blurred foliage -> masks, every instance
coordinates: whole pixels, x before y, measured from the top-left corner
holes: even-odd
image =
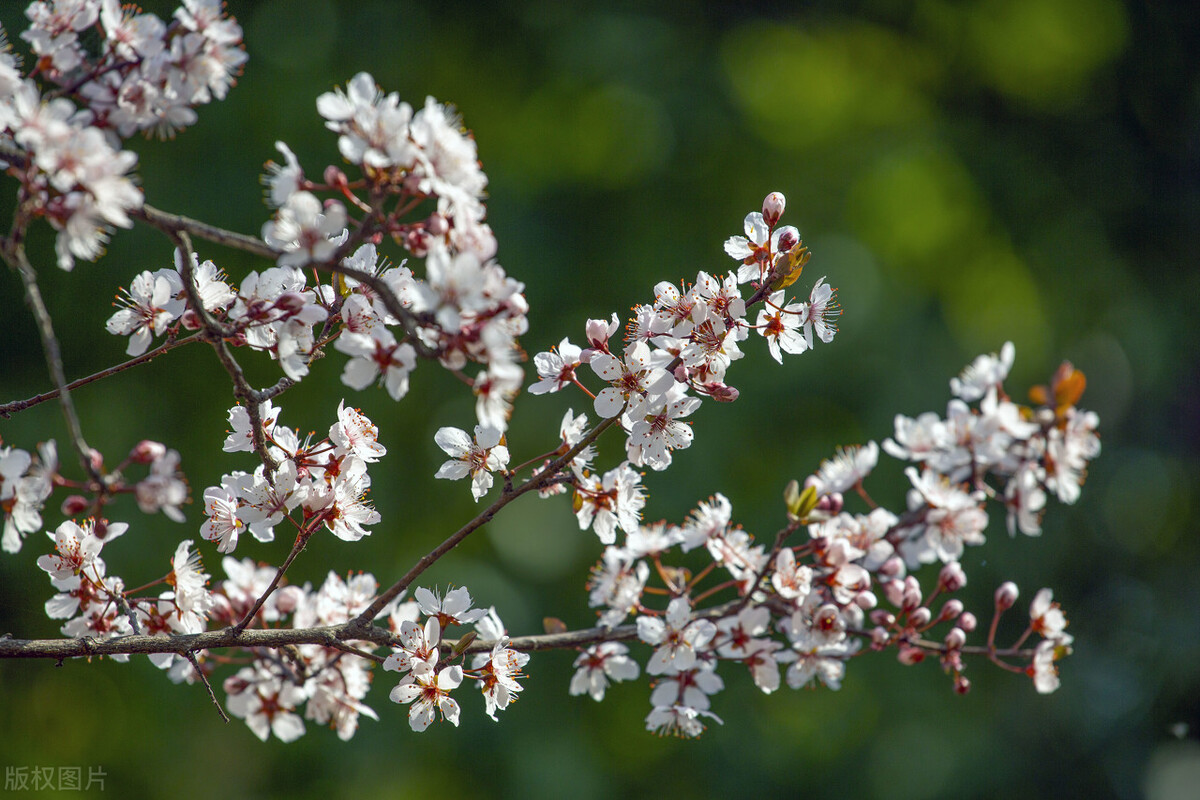
[[[313,107],[316,96],[363,70],[414,104],[429,94],[457,105],[480,144],[503,265],[528,286],[531,354],[582,331],[583,321],[650,299],[653,284],[730,268],[720,246],[771,189],[788,195],[787,221],[798,225],[815,255],[801,286],[826,273],[846,308],[836,342],[778,368],[758,347],[733,371],[742,399],[696,414],[697,441],[666,474],[649,474],[648,519],[680,520],[696,502],[722,490],[746,529],[767,536],[782,518],[781,489],[843,444],[887,437],[894,413],[944,412],[948,379],[977,354],[1016,342],[1013,391],[1044,380],[1065,356],[1090,378],[1083,405],[1099,411],[1104,448],[1076,507],[1051,506],[1042,538],[1010,540],[997,523],[987,547],[968,551],[969,595],[982,612],[999,580],[1017,579],[1027,600],[1040,585],[1055,586],[1078,646],[1057,695],[1038,697],[1027,680],[974,663],[971,694],[958,698],[934,664],[908,669],[877,656],[852,663],[842,692],[785,690],[765,698],[733,669],[713,709],[726,720],[695,743],[657,739],[643,732],[646,686],[615,688],[603,704],[567,696],[571,654],[536,656],[523,698],[494,725],[467,696],[462,727],[412,735],[383,675],[369,700],[381,715],[347,744],[315,728],[294,745],[260,744],[240,721],[223,725],[200,687],[176,688],[148,664],[0,663],[0,731],[5,765],[102,765],[114,797],[209,797],[216,785],[238,797],[417,796],[598,796],[1189,797],[1200,766],[1197,492],[1200,485],[1196,300],[1200,189],[1200,26],[1191,3],[1043,0],[694,4],[437,3],[232,1],[251,59],[237,87],[173,142],[134,141],[148,203],[253,234],[267,217],[255,178],[282,138],[314,175],[338,156]],[[390,453],[372,474],[383,524],[356,546],[318,535],[290,574],[299,582],[366,566],[386,584],[475,511],[463,485],[431,481],[441,457],[431,438],[438,426],[472,424],[472,403],[452,380],[425,365],[398,408],[381,391],[347,394],[334,356],[283,399],[285,424],[324,432],[344,395],[377,422]],[[107,559],[131,585],[159,576],[180,538],[198,538],[202,489],[248,461],[218,451],[231,394],[214,358],[197,346],[77,392],[88,440],[114,463],[143,436],[179,449],[194,495],[187,526],[116,507],[134,527]],[[423,577],[423,584],[466,584],[481,603],[496,605],[512,633],[537,632],[546,613],[583,626],[591,620],[582,583],[600,548],[558,500],[520,502]],[[103,332],[113,293],[137,272],[170,264],[169,244],[145,229],[118,233],[103,261],[58,273],[44,227],[31,238],[72,377],[121,360],[125,343]],[[33,562],[43,549],[35,537],[19,555],[0,558],[0,629],[21,636],[56,636],[40,607],[52,592]],[[5,319],[0,400],[28,397],[49,386],[16,278],[0,283]],[[560,395],[520,400],[510,434],[516,461],[540,451],[565,408],[589,403]],[[47,404],[0,424],[4,443],[24,447],[64,435],[58,410]],[[887,463],[871,486],[877,501],[903,504],[901,467]],[[205,244],[200,247],[235,279],[263,264]],[[279,561],[290,543],[244,542],[237,555]],[[20,3],[2,4],[0,21],[22,52]],[[247,356],[252,381],[272,383],[277,366]],[[209,572],[221,576],[217,553],[203,546]],[[143,3],[165,18],[171,5]]]

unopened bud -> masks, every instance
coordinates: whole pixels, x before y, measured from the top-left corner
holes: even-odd
[[[90,502],[87,498],[80,495],[71,495],[64,499],[61,505],[61,513],[65,516],[71,517],[81,514],[90,507]]]
[[[781,231],[778,241],[778,251],[785,253],[791,250],[800,240],[799,233],[794,227],[788,226]]]
[[[906,570],[903,559],[898,556],[893,555],[886,560],[877,570],[880,577],[889,579],[904,578]]]
[[[894,624],[896,618],[891,613],[883,609],[874,609],[869,616],[872,623],[879,626],[890,626]]]
[[[889,603],[898,608],[903,607],[904,601],[904,584],[900,581],[890,581],[883,584],[884,594]]]
[[[907,576],[904,581],[904,591],[902,607],[905,611],[911,611],[920,606],[922,597],[921,589],[918,580],[913,576]]]
[[[764,220],[769,227],[774,228],[783,214],[786,202],[785,197],[781,192],[772,192],[764,199],[762,211]]]
[[[718,402],[733,402],[739,397],[740,393],[738,389],[718,381],[703,384],[702,388],[709,397]]]
[[[592,348],[608,353],[608,341],[619,325],[614,313],[614,318],[611,322],[599,319],[588,319],[585,325],[585,334]]]
[[[444,215],[440,213],[434,213],[427,220],[425,226],[427,231],[434,236],[444,236],[449,230],[450,226],[448,221]]]
[[[966,639],[966,634],[960,627],[953,627],[947,634],[944,641],[947,647],[953,649],[960,649],[965,645]]]
[[[836,492],[822,496],[817,504],[816,509],[821,512],[830,516],[834,516],[840,513],[844,506],[843,494]]]
[[[955,598],[949,600],[944,604],[938,617],[939,621],[947,621],[959,617],[963,612],[963,603],[959,600]]]
[[[876,596],[871,591],[860,591],[854,598],[854,604],[864,610],[870,610],[876,607],[878,603]]]
[[[918,607],[909,614],[909,621],[911,625],[919,628],[928,625],[933,616],[928,607]]]
[[[1006,610],[1012,607],[1016,602],[1019,596],[1019,590],[1015,583],[1006,580],[995,592],[995,603],[998,610]]]
[[[954,691],[959,694],[965,694],[969,692],[971,685],[969,679],[968,679],[960,674],[955,676],[954,685]]]
[[[164,444],[148,440],[143,440],[136,445],[131,451],[129,457],[132,462],[142,464],[149,464],[161,458],[166,454],[167,450]]]
[[[335,187],[342,187],[348,185],[348,180],[346,175],[342,169],[332,165],[328,165],[323,172],[323,180],[329,185]]]
[[[871,637],[871,645],[873,649],[879,650],[886,646],[890,638],[889,632],[884,627],[877,627],[872,630]]]
[[[923,661],[925,657],[924,651],[910,645],[900,645],[897,657],[901,664],[910,665],[914,665]]]
[[[958,618],[958,626],[968,633],[973,632],[977,627],[977,620],[974,614],[970,612],[965,612]]]
[[[92,469],[97,472],[103,472],[103,455],[97,450],[93,448],[89,448],[88,457]]]
[[[967,582],[966,574],[959,563],[955,561],[944,565],[939,574],[939,585],[948,591],[952,592],[957,591],[965,586]]]

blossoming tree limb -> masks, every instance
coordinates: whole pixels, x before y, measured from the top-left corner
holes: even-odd
[[[459,725],[462,689],[476,688],[491,719],[518,698],[534,651],[576,652],[570,693],[602,700],[612,683],[645,679],[650,688],[648,730],[695,737],[716,717],[711,700],[742,667],[763,693],[818,684],[836,691],[853,659],[890,650],[903,665],[936,658],[958,692],[968,691],[966,655],[1030,677],[1038,692],[1053,692],[1072,639],[1049,589],[1036,592],[1022,633],[1009,644],[999,642],[999,621],[1019,600],[1015,583],[998,587],[986,626],[955,595],[967,582],[964,552],[985,542],[989,504],[1004,508],[1009,534],[1037,535],[1049,497],[1073,504],[1099,446],[1096,416],[1077,407],[1086,382],[1068,363],[1022,405],[1004,386],[1016,353],[1011,344],[977,359],[952,381],[946,414],[898,415],[882,452],[905,463],[911,489],[897,513],[876,502],[865,487],[881,453],[877,442],[843,448],[803,479],[781,487],[780,528],[760,541],[734,522],[731,500],[718,493],[677,524],[644,522],[643,470],[667,471],[696,436],[689,418],[706,401],[728,404],[739,398],[732,367],[759,336],[778,365],[835,340],[841,311],[836,292],[823,276],[803,295],[792,294],[812,256],[795,227],[782,224],[786,198],[772,191],[705,272],[658,284],[630,316],[586,320],[580,345],[569,337],[531,359],[538,378],[526,387],[520,338],[529,327],[524,285],[502,269],[486,214],[486,182],[473,139],[453,109],[430,98],[416,109],[363,73],[315,101],[342,159],[314,180],[283,141],[263,180],[273,214],[256,238],[152,208],[133,181],[136,158],[121,142],[139,133],[176,134],[196,119],[196,107],[225,96],[246,62],[241,29],[216,0],[186,0],[169,23],[108,0],[31,3],[24,38],[35,56],[26,72],[8,48],[0,53],[0,157],[17,190],[17,211],[0,253],[21,279],[39,330],[53,389],[0,405],[4,418],[49,400],[59,403],[84,480],[66,477],[55,444],[0,443],[0,506],[4,513],[3,550],[14,558],[31,545],[54,590],[44,609],[65,639],[0,638],[0,658],[148,658],[173,681],[205,684],[218,707],[244,720],[256,736],[291,741],[304,733],[306,719],[353,737],[361,717],[379,718],[366,699],[375,669],[398,674],[389,699],[405,705],[414,731],[441,719]],[[330,348],[346,358],[340,381],[350,390],[380,389],[402,403],[418,364],[437,364],[457,378],[476,400],[471,425],[440,427],[434,441],[448,458],[434,479],[464,480],[482,510],[384,586],[371,573],[330,574],[320,587],[288,581],[288,569],[323,529],[350,547],[384,522],[370,502],[371,467],[388,453],[373,422],[341,398],[325,438],[305,437],[283,423],[280,400]],[[179,454],[160,442],[138,441],[114,468],[86,442],[70,393],[191,343],[207,344],[229,377],[234,400],[223,451],[248,454],[244,466],[204,489],[199,538],[182,539],[160,578],[132,589],[104,561],[137,523],[108,520],[105,509],[118,495],[133,494],[141,511],[191,525]],[[465,586],[438,593],[418,584],[423,573],[519,497],[568,495],[578,527],[595,533],[601,554],[585,586],[598,618],[574,630],[550,616],[544,634],[510,635],[497,608],[478,607]],[[98,259],[110,234],[139,222],[163,232],[174,253],[173,264],[135,276],[107,324],[109,334],[128,337],[126,361],[68,382],[51,319],[23,243],[30,225],[52,225],[59,269]],[[508,424],[518,397],[575,391],[599,421],[571,409],[543,444],[509,441]],[[270,263],[235,282],[196,248],[199,241],[236,248]],[[294,542],[283,563],[267,567],[246,554],[282,527]],[[276,361],[282,376],[261,390],[248,382],[240,362],[256,352]],[[598,465],[600,436],[624,437],[624,459]],[[56,491],[63,520],[50,530],[42,515]],[[201,561],[219,553],[225,578],[216,581]],[[392,266],[380,250],[388,244],[404,255]]]

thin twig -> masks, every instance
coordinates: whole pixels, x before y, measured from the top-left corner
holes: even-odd
[[[198,333],[181,339],[169,338],[157,347],[131,359],[82,378],[77,379],[67,384],[68,391],[73,391],[86,385],[147,362],[175,348],[203,340]],[[60,392],[55,389],[23,400],[19,400],[0,405],[0,417],[7,418],[14,414],[58,397]]]
[[[200,666],[194,652],[189,650],[183,653],[183,657],[187,659],[196,671],[207,690],[211,700],[224,722],[229,724],[230,720],[216,696],[213,688],[206,675]]]
[[[45,361],[52,380],[57,389],[59,402],[63,412],[70,439],[85,473],[91,480],[96,492],[104,492],[105,484],[103,477],[92,460],[91,449],[85,440],[64,372],[59,344],[54,331],[52,321],[39,289],[36,273],[26,256],[23,244],[16,237],[4,239],[0,246],[0,251],[6,261],[18,271],[25,286],[26,299],[34,315],[42,344]]]

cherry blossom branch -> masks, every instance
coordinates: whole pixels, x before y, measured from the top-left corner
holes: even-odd
[[[572,461],[576,455],[594,441],[617,421],[616,416],[602,421],[564,454],[548,464],[545,469],[516,488],[505,487],[500,497],[482,512],[428,553],[420,558],[404,576],[376,599],[373,603],[351,622],[351,626],[364,627],[389,603],[406,590],[419,575],[473,532],[493,518],[495,514],[519,496],[552,483],[557,473]]]
[[[144,203],[141,208],[130,212],[132,216],[168,234],[187,233],[210,242],[255,255],[274,262],[280,254],[259,238],[231,231],[181,215],[166,212]]]
[[[88,637],[69,639],[28,640],[12,638],[8,634],[0,638],[0,658],[41,658],[61,660],[78,657],[172,653],[183,655],[188,652],[226,648],[279,648],[292,645],[313,644],[334,648],[343,640],[366,640],[385,647],[393,642],[392,634],[382,627],[370,625],[351,628],[350,622],[338,626],[298,629],[287,628],[267,629],[248,629],[238,632],[232,628],[196,634],[181,634],[166,636],[134,635],[116,637],[100,641]]]
[[[169,334],[167,339],[155,348],[121,363],[68,383],[67,388],[71,391],[152,360],[169,351],[184,345],[200,341],[204,338],[199,333],[178,339]],[[23,400],[13,401],[0,405],[0,418],[9,418],[14,414],[58,397],[60,393],[57,388]]]

